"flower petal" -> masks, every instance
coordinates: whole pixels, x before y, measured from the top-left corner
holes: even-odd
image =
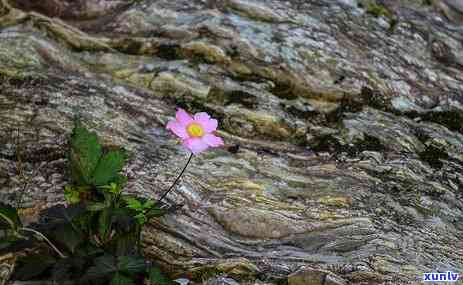
[[[205,150],[209,147],[207,143],[203,142],[200,138],[190,138],[183,141],[183,146],[189,149],[195,155]]]
[[[211,119],[205,124],[203,124],[203,127],[206,132],[210,133],[216,131],[218,126],[218,121],[215,119]]]
[[[166,128],[170,130],[176,135],[182,139],[188,139],[189,137],[189,136],[186,130],[185,126],[176,121],[169,121],[166,127]]]
[[[208,121],[210,119],[210,115],[205,112],[199,112],[201,113],[196,113],[194,116],[194,120],[198,122]]]
[[[200,123],[203,128],[205,132],[210,133],[216,130],[218,125],[218,123],[216,119],[211,119],[209,115],[208,114],[204,112],[202,112],[195,114],[194,117],[195,122]]]
[[[177,122],[185,126],[186,126],[190,123],[193,122],[193,118],[184,110],[180,108],[179,107],[176,113],[176,118]]]
[[[219,137],[212,134],[206,134],[201,138],[203,142],[207,144],[208,146],[213,147],[218,147],[224,145],[223,139]]]

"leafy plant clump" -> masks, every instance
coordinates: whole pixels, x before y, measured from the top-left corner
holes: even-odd
[[[51,280],[63,284],[67,282],[74,284],[116,284],[120,285],[143,284],[147,279],[152,284],[166,285],[171,283],[155,265],[144,259],[140,249],[140,233],[144,224],[151,218],[161,216],[167,212],[159,207],[155,201],[130,196],[122,193],[128,178],[121,173],[127,159],[127,154],[123,149],[115,147],[104,147],[95,133],[90,131],[77,122],[70,139],[69,160],[69,172],[71,183],[65,187],[64,194],[69,205],[54,207],[45,211],[38,224],[33,225],[29,228],[23,227],[16,208],[0,203],[0,251],[13,251],[34,245],[35,253],[19,257],[12,280]]]

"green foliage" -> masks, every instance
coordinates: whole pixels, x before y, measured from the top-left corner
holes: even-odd
[[[161,270],[157,267],[153,267],[149,269],[149,280],[151,285],[173,285],[174,283],[163,274]]]
[[[145,260],[143,258],[134,256],[122,256],[118,258],[117,265],[118,271],[119,271],[126,274],[132,274],[140,272],[145,270],[146,266],[145,264]]]
[[[141,279],[148,278],[159,285],[172,284],[157,268],[147,268],[144,258],[139,255],[140,233],[143,225],[152,217],[159,217],[167,212],[157,207],[155,201],[124,195],[123,191],[128,179],[120,173],[124,166],[127,156],[125,150],[114,148],[108,149],[101,145],[97,135],[87,129],[77,122],[70,139],[69,164],[71,183],[64,188],[64,195],[70,206],[59,206],[46,210],[42,215],[42,225],[41,232],[63,253],[58,256],[48,248],[40,248],[38,254],[22,259],[19,263],[14,275],[14,279],[27,280],[40,278],[55,281],[59,283],[68,280],[77,280],[77,284],[118,284],[122,285],[139,284]],[[0,203],[0,229],[11,229],[15,233],[21,228],[21,222],[15,208]],[[4,242],[10,246],[16,242],[12,235]]]
[[[118,182],[117,183],[113,182],[108,185],[100,186],[101,189],[105,189],[103,190],[112,194],[120,194],[122,189],[121,186],[121,185],[125,185],[125,181],[121,178],[123,177],[126,178],[123,176],[119,176],[117,177],[121,179],[116,181]]]
[[[134,284],[132,283],[126,283],[128,279],[131,282],[133,282],[131,277],[138,273],[145,271],[145,261],[142,257],[136,256],[119,256],[119,257],[108,255],[104,255],[99,257],[94,260],[94,265],[90,267],[82,278],[82,281],[87,281],[97,279],[108,279],[113,276],[119,276],[117,282],[126,282],[124,283],[115,283],[118,284]],[[111,284],[116,280],[112,277]]]
[[[77,248],[82,242],[84,238],[81,232],[75,230],[73,226],[70,224],[64,224],[63,226],[59,227],[58,227],[51,233],[51,237],[55,240],[60,242],[61,243],[65,246],[67,251],[68,251],[72,254],[74,254]]]
[[[80,196],[78,191],[74,188],[68,185],[66,185],[64,191],[64,195],[67,202],[71,204],[75,204],[79,202],[80,202]]]
[[[113,285],[130,285],[135,284],[132,279],[118,272],[116,272],[113,277],[110,284]]]
[[[142,201],[132,197],[125,197],[125,201],[127,205],[126,207],[134,211],[134,217],[140,225],[144,225],[149,218],[159,217],[165,214],[165,211],[157,207],[154,201],[150,200]]]
[[[70,142],[70,165],[73,182],[78,185],[90,185],[93,178],[94,169],[95,170],[102,155],[102,147],[99,142],[97,135],[93,132],[88,131],[85,127],[81,126],[80,122],[77,122],[72,134]]]
[[[376,3],[376,1],[372,0],[367,0],[369,1],[364,1],[365,8],[367,13],[375,17],[385,17],[388,19],[393,19],[394,17],[394,15],[384,6],[380,4]]]
[[[105,150],[100,143],[96,134],[91,132],[81,125],[81,123],[77,122],[70,139],[70,143],[69,162],[71,175],[73,186],[68,186],[65,190],[66,199],[70,203],[79,203],[82,192],[89,191],[96,187],[106,187],[109,185],[116,185],[111,189],[122,189],[127,181],[126,177],[120,174],[127,158],[125,151],[121,149],[111,149]]]
[[[40,275],[53,264],[56,262],[56,259],[48,255],[30,255],[21,258],[18,262],[21,266],[19,268],[15,273],[15,275],[20,277],[19,280],[29,280]]]
[[[126,157],[124,152],[120,150],[111,150],[101,157],[93,173],[92,178],[92,184],[97,186],[101,186],[106,185],[117,180],[119,172],[121,171],[124,165]]]

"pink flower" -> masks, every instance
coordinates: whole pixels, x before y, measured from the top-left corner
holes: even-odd
[[[210,147],[218,147],[224,144],[222,139],[214,135],[214,131],[216,131],[218,124],[217,120],[210,117],[207,113],[203,112],[197,113],[192,117],[184,110],[179,108],[176,113],[176,119],[168,122],[166,128],[170,130],[182,140],[182,145],[188,149],[194,154],[197,154],[205,150]]]

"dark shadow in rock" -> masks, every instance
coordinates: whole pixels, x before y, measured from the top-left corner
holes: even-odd
[[[442,159],[443,160],[448,160],[449,156],[448,153],[443,150],[438,148],[431,145],[426,148],[426,150],[418,154],[419,156],[422,160],[427,162],[432,167],[436,169],[441,169],[443,165]]]
[[[463,132],[463,112],[456,110],[446,110],[444,111],[433,111],[428,113],[423,116],[423,120],[437,123],[443,125],[453,131]]]
[[[361,96],[366,105],[370,106],[377,109],[385,111],[385,110],[390,109],[389,107],[390,103],[388,99],[387,101],[387,96],[384,96],[379,90],[375,90],[367,86],[363,86],[361,90]]]

